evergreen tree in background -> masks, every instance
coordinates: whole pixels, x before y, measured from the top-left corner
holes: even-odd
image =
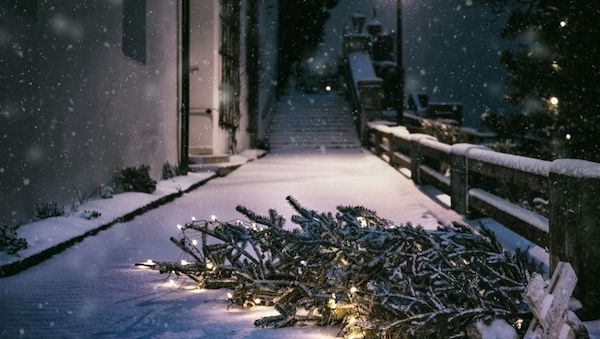
[[[310,53],[314,51],[322,40],[326,23],[330,15],[329,10],[336,6],[339,0],[281,0],[279,3],[279,29],[278,33],[279,47],[279,90],[285,88],[285,84],[295,62],[299,62]]]
[[[505,132],[507,126],[539,139],[543,149],[537,150],[538,155],[544,152],[547,158],[573,157],[600,162],[600,47],[600,2],[593,0],[479,0],[499,11],[507,11],[511,14],[501,35],[515,43],[515,47],[502,52],[502,60],[508,70],[508,81],[513,89],[507,100],[517,109],[517,114],[487,116],[484,122],[493,129]]]

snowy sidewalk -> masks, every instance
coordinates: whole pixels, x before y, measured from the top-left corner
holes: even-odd
[[[360,150],[328,150],[324,152],[278,153],[250,163],[226,177],[218,178],[170,203],[93,236],[40,264],[15,276],[0,279],[0,336],[13,337],[98,337],[257,338],[311,338],[336,336],[338,328],[255,329],[253,325],[255,319],[277,312],[267,308],[258,308],[248,311],[237,309],[226,310],[226,290],[203,291],[191,290],[191,281],[179,279],[172,285],[156,272],[134,268],[133,264],[148,259],[177,261],[181,252],[169,241],[169,237],[178,234],[176,224],[185,222],[193,216],[205,218],[215,215],[222,220],[241,218],[234,208],[240,203],[262,214],[274,207],[289,219],[292,209],[284,203],[286,195],[293,195],[306,207],[323,211],[335,211],[336,205],[363,205],[377,211],[379,215],[397,222],[410,222],[432,228],[438,226],[436,215],[446,221],[453,218],[453,214],[420,191],[408,178],[368,152]]]

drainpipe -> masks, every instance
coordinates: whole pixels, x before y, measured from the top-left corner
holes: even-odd
[[[182,0],[181,4],[182,8],[181,31],[181,57],[182,61],[181,74],[181,122],[180,131],[181,135],[180,166],[182,173],[187,173],[189,162],[189,120],[190,84],[190,53],[189,49],[190,43],[190,0]]]

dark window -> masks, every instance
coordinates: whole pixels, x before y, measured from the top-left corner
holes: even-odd
[[[221,75],[222,81],[220,95],[220,111],[219,122],[221,127],[228,129],[234,133],[239,126],[240,114],[239,106],[240,84],[239,70],[240,46],[240,0],[220,0],[221,15],[221,44],[220,53],[222,58]]]
[[[122,48],[123,54],[132,58],[144,64],[146,63],[146,0],[123,0],[123,33]]]

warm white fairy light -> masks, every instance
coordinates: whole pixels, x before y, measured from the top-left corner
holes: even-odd
[[[211,221],[213,221],[213,222],[217,220],[217,217],[215,215],[211,215],[210,219],[211,217]]]
[[[558,98],[553,96],[553,97],[550,98],[549,101],[551,104],[555,106],[559,104],[559,100]]]
[[[571,135],[567,133],[565,137],[567,140],[570,140],[572,136]]]
[[[181,266],[185,266],[191,264],[186,260],[181,260]]]
[[[198,241],[194,239],[193,241],[192,239],[192,243],[195,247],[198,243]]]
[[[196,220],[195,215],[194,217],[193,215],[191,219],[194,223]]]
[[[365,218],[361,216],[360,216],[356,218],[360,223],[362,227],[367,227],[368,225],[366,218]]]
[[[178,224],[176,225],[177,229],[181,230],[183,227],[181,224]]]
[[[155,265],[155,262],[153,260],[149,259],[145,261],[144,264],[147,265],[151,266]]]
[[[256,304],[254,305],[259,305],[262,301],[260,298],[256,298],[252,301]]]
[[[335,310],[337,308],[336,295],[333,293],[332,292],[331,298],[328,300],[327,305],[330,309]]]
[[[212,270],[214,268],[214,264],[212,262],[208,261],[206,263],[206,268],[210,270]]]
[[[328,92],[332,90],[332,87],[328,85],[326,87],[325,85],[325,90]]]
[[[515,323],[517,329],[521,329],[523,325],[524,321],[523,319],[518,319]]]
[[[227,292],[227,297],[228,299],[232,299],[233,298],[233,294],[231,292]]]
[[[567,26],[567,22],[565,20],[561,20],[563,21],[560,21],[560,27],[564,27],[563,28]]]
[[[355,294],[358,290],[355,286],[352,286],[349,291],[350,291],[351,294]]]
[[[300,263],[302,266],[307,266],[307,261],[303,260],[301,260]]]

